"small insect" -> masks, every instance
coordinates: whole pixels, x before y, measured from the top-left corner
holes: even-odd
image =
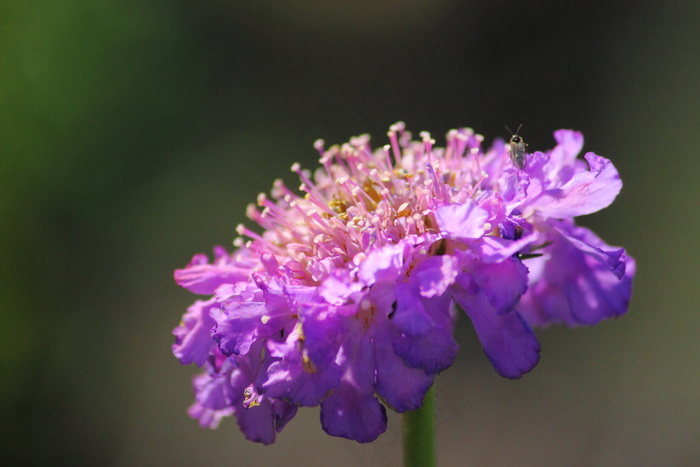
[[[527,145],[524,141],[522,137],[517,134],[522,126],[521,123],[517,130],[513,133],[508,126],[505,127],[511,134],[509,155],[510,155],[511,160],[516,167],[521,170],[525,167],[526,157],[527,154],[526,149]]]

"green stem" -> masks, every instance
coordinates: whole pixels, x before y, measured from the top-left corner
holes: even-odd
[[[422,407],[415,411],[407,412],[403,416],[404,467],[431,467],[435,466],[435,436],[434,413],[435,402],[434,397],[434,389],[432,386],[424,398]]]

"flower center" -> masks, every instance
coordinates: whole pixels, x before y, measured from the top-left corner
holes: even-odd
[[[279,263],[291,268],[296,277],[309,284],[317,282],[322,273],[312,271],[328,269],[324,264],[340,267],[354,262],[358,254],[367,252],[371,247],[393,244],[408,236],[437,231],[432,211],[436,205],[464,201],[480,194],[480,185],[485,176],[480,167],[482,137],[469,129],[455,130],[449,133],[447,148],[432,148],[435,142],[426,131],[421,134],[422,142],[411,141],[411,134],[399,123],[391,127],[389,134],[390,144],[372,153],[368,134],[353,138],[349,143],[325,149],[323,141],[316,141],[315,146],[319,152],[322,168],[317,171],[312,181],[310,172],[295,164],[291,167],[301,180],[300,190],[306,194],[302,197],[290,190],[279,180],[274,183],[270,200],[265,194],[258,195],[257,206],[248,206],[247,216],[265,228],[265,233],[261,236],[242,226],[237,227],[238,233],[254,239],[245,246],[264,254],[274,254]]]

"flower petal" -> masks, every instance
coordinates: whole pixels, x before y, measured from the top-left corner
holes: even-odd
[[[373,336],[376,365],[376,391],[389,406],[398,412],[403,412],[409,410],[415,410],[422,406],[423,399],[434,380],[434,374],[428,375],[422,368],[409,368],[404,361],[395,354],[391,344],[391,338],[388,332]]]
[[[266,398],[258,405],[253,406],[236,411],[236,418],[240,429],[248,440],[266,445],[272,444],[276,438],[276,433],[296,414],[297,408],[294,406],[278,400],[273,400]]]
[[[307,353],[307,357],[319,371],[325,369],[328,365],[333,363],[347,333],[345,324],[347,311],[339,312],[337,308],[329,309],[327,305],[320,304],[312,307],[303,307],[301,321],[303,333],[304,348]],[[357,310],[357,305],[345,307]],[[356,312],[349,318],[354,321]]]
[[[288,359],[282,359],[271,364],[267,371],[269,377],[263,385],[266,394],[270,397],[282,399],[295,405],[304,406],[314,406],[318,405],[327,392],[336,387],[340,383],[341,369],[334,363],[327,365],[322,371],[318,372],[305,369],[301,362]]]
[[[528,292],[523,296],[519,309],[530,324],[538,326],[560,323],[572,326],[581,325],[593,325],[604,319],[619,316],[627,312],[632,290],[632,282],[635,272],[635,260],[625,254],[624,250],[608,246],[590,230],[565,223],[551,221],[549,225],[553,227],[548,232],[548,237],[552,243],[546,250],[546,256],[532,259],[531,268],[534,272]]]
[[[216,258],[213,264],[209,264],[206,255],[199,254],[194,256],[188,265],[183,269],[176,269],[174,272],[174,278],[177,284],[196,294],[202,294],[206,295],[213,294],[215,289],[221,285],[227,283],[231,284],[242,281],[247,281],[250,275],[252,268],[255,263],[251,260],[240,260],[243,256],[239,252],[239,261],[233,261],[220,246],[215,250]]]
[[[457,278],[462,285],[453,295],[455,300],[470,318],[487,356],[498,373],[505,377],[513,379],[518,378],[535,367],[539,360],[540,344],[525,320],[515,311],[500,313],[490,304],[486,293],[470,284],[468,277],[464,274]]]
[[[442,256],[434,256],[426,258],[419,263],[411,272],[410,280],[412,287],[416,287],[422,297],[429,298],[444,294],[448,288],[454,281],[458,272],[456,268],[456,258],[447,254]]]
[[[513,257],[511,257],[500,263],[484,263],[476,264],[470,272],[476,285],[486,296],[490,305],[495,309],[497,313],[505,313],[511,311],[527,288],[528,276],[528,269],[524,266],[522,261]]]
[[[363,286],[362,282],[353,281],[350,272],[345,269],[340,269],[334,271],[324,279],[318,289],[320,295],[329,303],[333,305],[341,305],[347,302],[350,297],[361,290]]]
[[[333,391],[321,404],[321,423],[323,428],[329,435],[342,437],[363,443],[373,441],[386,430],[387,418],[385,409],[374,396],[374,354],[369,337],[365,337],[348,342],[344,354],[341,358],[341,366],[344,370],[344,374],[339,385]]]
[[[538,241],[540,235],[538,231],[534,231],[518,240],[513,240],[487,235],[483,237],[473,244],[472,247],[479,255],[482,261],[486,263],[498,263],[510,257],[524,249],[528,246]]]
[[[216,410],[207,408],[198,402],[195,401],[187,410],[188,415],[192,418],[197,419],[201,427],[204,428],[217,429],[222,419],[225,417],[231,416],[234,412],[233,408],[227,406],[221,409]]]
[[[573,167],[575,163],[576,158],[583,148],[584,140],[582,133],[577,131],[561,129],[554,132],[554,137],[557,144],[550,153],[551,160],[554,166],[559,169],[566,167]]]
[[[215,299],[211,299],[207,301],[197,300],[187,311],[183,316],[181,324],[172,331],[176,338],[172,346],[173,353],[180,361],[184,365],[192,363],[202,366],[209,357],[213,342],[210,333],[216,322],[208,315],[211,309],[219,306]]]
[[[431,299],[413,299],[411,303],[416,307],[410,314],[403,315],[399,312],[401,305],[399,305],[391,320],[401,332],[393,337],[393,349],[410,367],[421,368],[428,374],[435,374],[449,367],[455,359],[459,347],[452,335],[452,319],[449,310],[451,300],[449,294]],[[402,294],[397,286],[397,300],[399,304],[403,298],[409,296],[409,289]],[[420,325],[410,322],[409,315],[416,321],[420,321]],[[396,318],[401,318],[398,323]]]
[[[263,302],[250,302],[238,303],[234,302],[226,305],[225,309],[211,308],[211,317],[217,323],[211,334],[223,354],[228,356],[233,355],[243,355],[247,353],[251,345],[260,338],[272,336],[279,332],[289,318],[285,315],[270,315]]]
[[[358,278],[367,285],[371,285],[377,282],[396,280],[403,266],[404,257],[408,246],[405,242],[401,242],[395,245],[391,245],[376,249],[368,253],[366,257],[359,266],[358,271]]]
[[[407,282],[400,282],[395,286],[396,301],[395,310],[391,318],[393,323],[406,334],[413,337],[422,335],[434,328],[435,322],[433,318],[426,309],[417,289]]]
[[[590,170],[578,170],[566,184],[545,189],[537,196],[526,201],[520,208],[526,214],[537,210],[541,215],[554,218],[562,218],[579,216],[599,211],[612,203],[620,191],[622,184],[618,173],[613,164],[609,160],[591,153],[587,153],[584,158],[589,162]]]
[[[324,430],[329,435],[347,438],[362,443],[373,441],[386,430],[387,422],[386,409],[374,396],[365,394],[358,394],[350,383],[345,380],[321,403],[321,423]]]
[[[473,201],[469,199],[463,203],[457,204],[449,204],[438,207],[435,211],[435,215],[441,235],[446,238],[463,240],[479,238],[484,235],[485,231],[484,225],[489,218],[489,213],[484,209],[480,207]]]

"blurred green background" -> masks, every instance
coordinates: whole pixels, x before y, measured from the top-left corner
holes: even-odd
[[[700,328],[698,276],[700,191],[700,8],[696,2],[537,1],[348,1],[338,5],[318,0],[255,2],[221,1],[73,1],[3,1],[0,15],[0,463],[94,465],[400,465],[400,419],[392,414],[388,432],[368,446],[330,437],[321,431],[317,409],[303,409],[270,448],[245,441],[231,418],[214,431],[203,430],[184,413],[192,398],[190,380],[196,368],[181,366],[170,353],[171,331],[195,297],[173,284],[172,271],[218,243],[228,246],[248,204],[278,176],[290,180],[289,165],[316,166],[315,138],[336,144],[368,131],[376,145],[385,144],[388,125],[403,119],[411,131],[429,130],[441,145],[449,128],[471,126],[490,140],[523,123],[522,134],[532,150],[552,147],[552,130],[572,127],[585,133],[587,149],[614,160],[626,185],[615,203],[603,212],[579,219],[612,245],[623,245],[639,262],[631,311],[624,318],[587,329],[552,328],[538,332],[543,348],[540,366],[517,382],[501,379],[491,368],[465,319],[459,325],[460,357],[438,380],[438,459],[440,465],[587,466],[700,465]]]

